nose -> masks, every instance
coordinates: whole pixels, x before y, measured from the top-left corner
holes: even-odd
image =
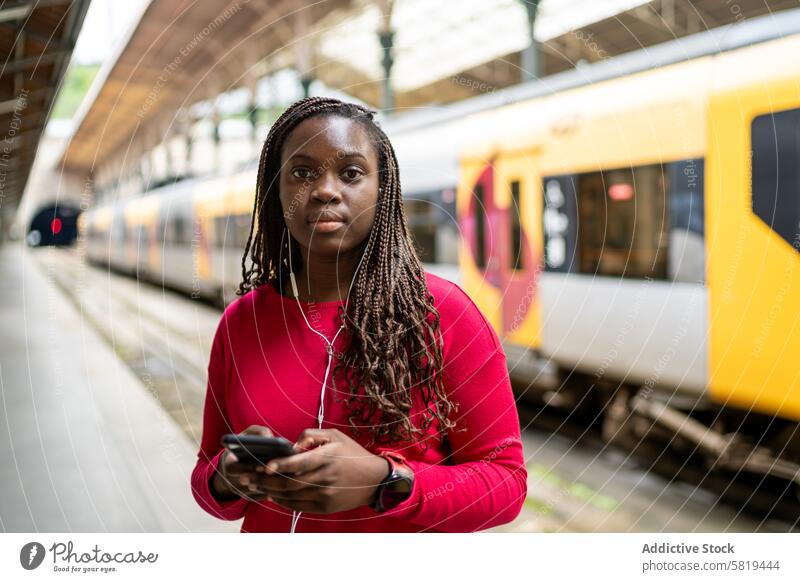
[[[324,172],[314,183],[311,193],[312,198],[326,204],[338,200],[340,194],[338,190],[335,178],[328,172]]]

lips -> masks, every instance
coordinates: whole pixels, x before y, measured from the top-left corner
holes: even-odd
[[[312,226],[314,232],[322,234],[333,233],[343,228],[345,220],[342,216],[335,212],[331,211],[322,211],[311,215],[308,219],[308,223]]]
[[[337,222],[344,222],[344,218],[334,212],[327,211],[323,212],[317,213],[309,217],[307,221],[312,224],[316,223]]]

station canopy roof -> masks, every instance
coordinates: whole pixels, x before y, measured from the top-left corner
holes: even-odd
[[[133,155],[157,144],[168,127],[178,125],[191,106],[242,86],[252,86],[257,78],[286,68],[302,69],[313,78],[376,107],[381,107],[382,53],[377,34],[383,24],[381,8],[388,0],[261,0],[218,2],[150,0],[128,38],[104,65],[77,117],[77,128],[62,160],[67,170],[88,173],[110,156],[122,153]],[[521,82],[521,53],[528,44],[526,9],[520,0],[465,0],[433,3],[428,0],[395,0],[391,23],[394,30],[395,63],[391,74],[398,111],[456,101]],[[593,62],[769,12],[797,6],[797,0],[738,0],[736,4],[709,0],[650,0],[542,0],[535,28],[539,47],[541,76],[555,73],[585,62]]]
[[[0,47],[2,62],[0,66],[0,130],[4,147],[0,149],[0,206],[16,207],[22,197],[43,130],[47,122],[54,99],[68,64],[90,0],[38,0],[16,1],[4,1],[0,7]]]

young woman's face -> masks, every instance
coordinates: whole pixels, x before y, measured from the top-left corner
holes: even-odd
[[[300,243],[304,252],[334,257],[354,249],[368,237],[374,221],[379,187],[379,163],[377,153],[365,128],[357,121],[337,116],[317,116],[301,122],[286,138],[281,155],[280,198],[286,224],[292,236]]]

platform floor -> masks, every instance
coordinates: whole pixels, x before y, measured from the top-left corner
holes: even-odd
[[[0,531],[114,531],[239,531],[239,522],[221,522],[200,511],[191,495],[188,478],[195,461],[196,441],[201,434],[207,358],[221,310],[144,282],[83,263],[76,249],[29,248],[0,246],[0,438]],[[516,520],[493,530],[508,532],[723,532],[792,531],[793,524],[755,517],[718,501],[714,494],[677,481],[669,482],[646,471],[637,460],[595,438],[551,430],[554,425],[535,421],[540,411],[521,405],[522,435],[528,469],[528,497]]]
[[[196,446],[165,413],[155,399],[57,288],[49,275],[34,264],[31,250],[16,244],[0,245],[0,464],[0,530],[6,532],[199,532],[239,531],[239,522],[221,522],[204,513],[196,504],[190,492],[189,476],[196,457]]]

